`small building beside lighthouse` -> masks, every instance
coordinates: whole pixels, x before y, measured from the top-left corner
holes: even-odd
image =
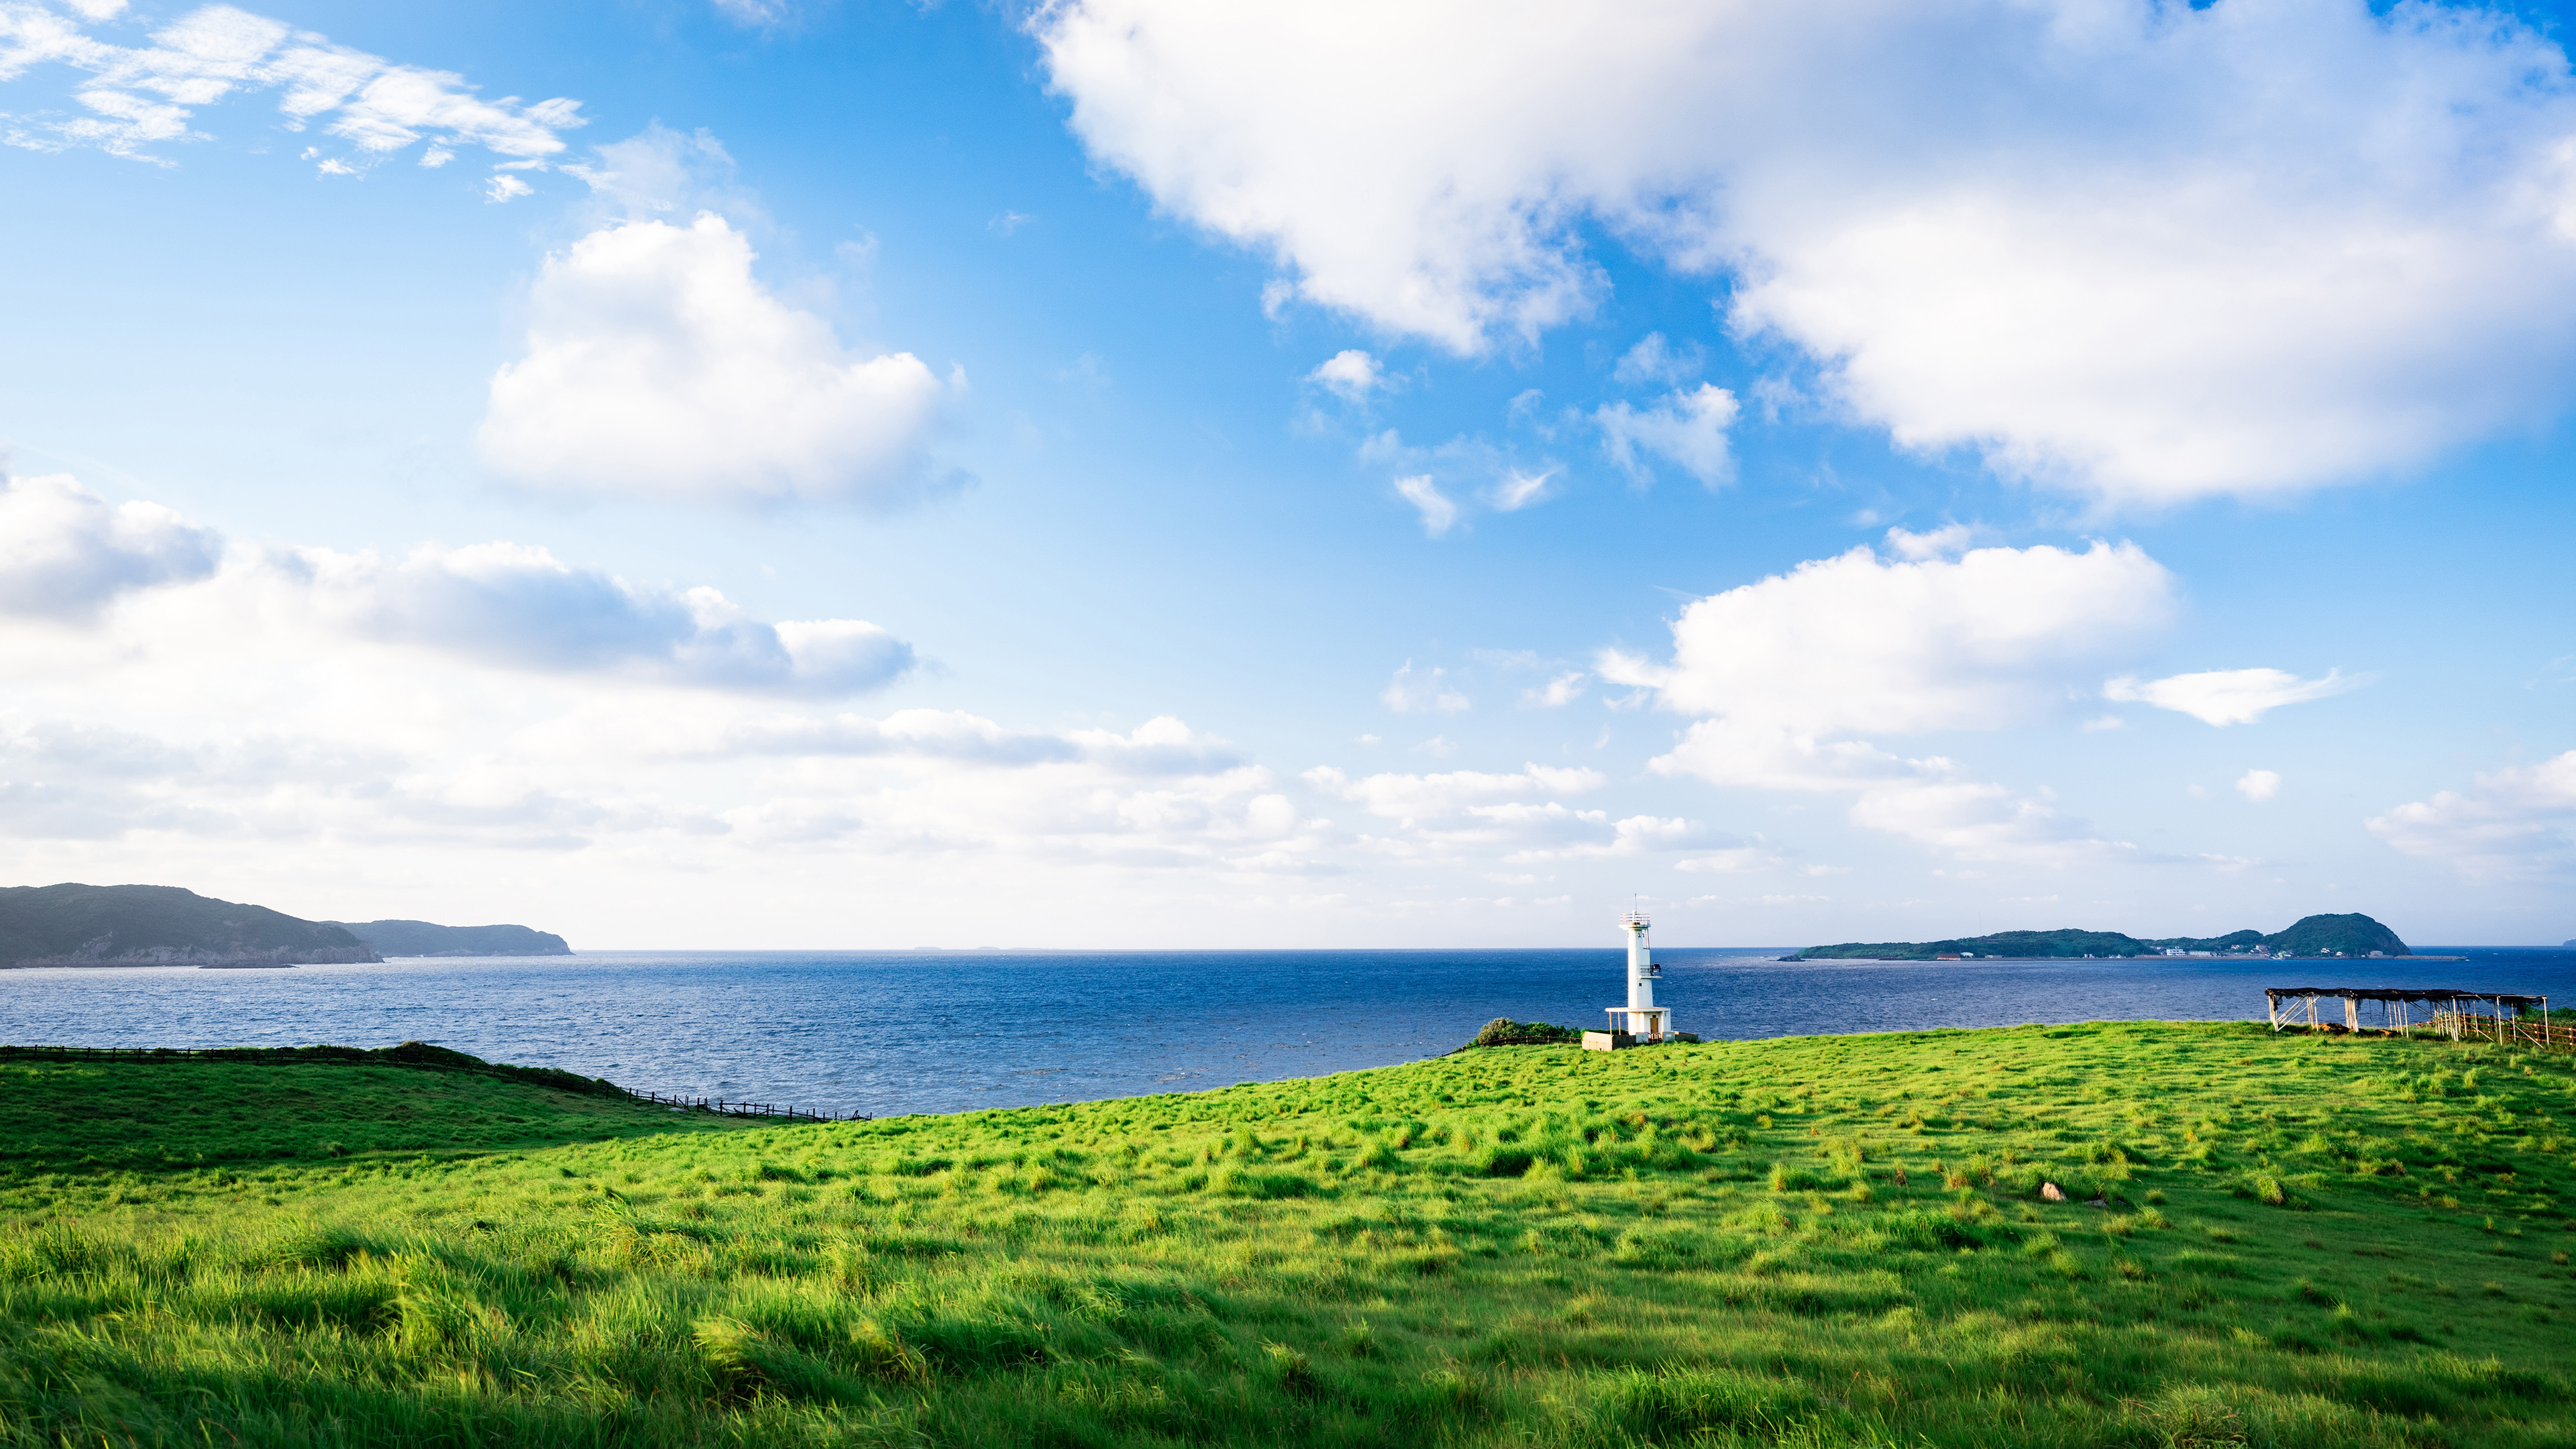
[[[1651,922],[1646,912],[1633,910],[1620,917],[1626,937],[1626,1005],[1605,1008],[1609,1021],[1609,1030],[1584,1033],[1584,1045],[1587,1049],[1606,1050],[1667,1040],[1674,1034],[1668,1007],[1658,1006],[1654,999],[1654,984],[1661,976],[1661,968],[1653,962],[1649,935]]]

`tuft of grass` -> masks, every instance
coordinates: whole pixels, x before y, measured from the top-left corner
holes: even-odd
[[[1609,1054],[1533,1044],[1400,1067],[1197,1094],[861,1123],[771,1124],[680,1114],[510,1074],[340,1058],[88,1064],[0,1058],[0,1449],[68,1444],[1235,1445],[1775,1444],[2517,1446],[2576,1441],[2576,1294],[2558,1241],[2576,1174],[2549,1138],[2576,1082],[2566,1063],[2450,1042],[2274,1038],[2258,1026],[2109,1024],[1694,1045]]]

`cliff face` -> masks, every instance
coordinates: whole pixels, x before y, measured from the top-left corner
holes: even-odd
[[[133,885],[102,887],[66,883],[47,887],[0,887],[0,966],[269,966],[378,961],[376,952],[352,933],[336,926],[299,919],[267,908],[216,900],[176,887]]]
[[[334,922],[374,949],[389,956],[510,956],[571,955],[570,947],[561,936],[513,924],[466,927],[447,926],[421,921],[392,919],[362,923]]]

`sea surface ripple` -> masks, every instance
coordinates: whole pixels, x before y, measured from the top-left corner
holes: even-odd
[[[1496,1015],[1595,1027],[1623,990],[1622,953],[1616,949],[1135,952],[592,952],[557,958],[406,958],[375,964],[244,971],[172,968],[0,970],[0,1043],[100,1046],[385,1045],[418,1038],[498,1061],[561,1067],[638,1089],[886,1116],[1191,1090],[1388,1065],[1447,1052]],[[1943,963],[1780,963],[1781,950],[1663,949],[1660,995],[1682,1029],[1721,1039],[2116,1019],[2260,1019],[2266,985],[2387,985],[2538,993],[2576,1007],[2576,950],[2426,947],[2468,961],[2254,962],[2196,959]]]

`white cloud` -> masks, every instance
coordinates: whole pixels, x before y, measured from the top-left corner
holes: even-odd
[[[717,9],[735,22],[749,26],[770,26],[778,24],[788,17],[791,9],[785,0],[714,0]]]
[[[736,182],[737,165],[719,139],[704,128],[684,133],[654,122],[633,136],[595,147],[592,163],[562,163],[560,169],[581,179],[605,211],[599,220],[640,220],[677,213],[712,211],[737,219],[761,217],[758,201]]]
[[[1675,349],[1660,331],[1647,335],[1622,356],[1612,369],[1615,382],[1631,386],[1646,384],[1676,385],[1698,375],[1705,367],[1705,351],[1696,341]]]
[[[532,194],[533,188],[522,179],[514,175],[503,173],[488,178],[484,194],[488,203],[504,203],[517,197]]]
[[[1444,669],[1436,666],[1420,672],[1409,659],[1393,676],[1379,698],[1387,708],[1397,713],[1466,711],[1472,707],[1471,700],[1446,682]]]
[[[527,355],[496,373],[478,445],[497,471],[537,487],[574,493],[682,500],[887,500],[920,488],[930,473],[927,444],[950,390],[909,352],[856,359],[845,352],[823,319],[781,303],[752,276],[749,241],[720,217],[703,213],[687,228],[649,220],[611,225],[548,257],[534,289]]]
[[[1442,537],[1457,521],[1459,512],[1457,504],[1440,491],[1431,474],[1405,476],[1394,480],[1398,494],[1419,511],[1426,536],[1435,539]]]
[[[513,667],[553,672],[614,671],[697,687],[840,695],[880,687],[911,669],[912,649],[874,624],[844,619],[765,623],[751,618],[712,587],[670,592],[638,588],[604,572],[564,564],[543,548],[494,543],[454,549],[425,544],[397,564],[369,555],[306,550],[271,557],[265,565],[305,590],[305,607],[357,634],[391,643],[425,645]]]
[[[2045,801],[2021,795],[1998,783],[1931,778],[1917,782],[1866,789],[1854,800],[1851,819],[1863,827],[1888,832],[1946,852],[1957,859],[2062,866],[2081,861],[2134,857],[2135,846],[2095,837],[2084,822],[2064,817]]]
[[[1674,393],[1661,405],[1641,411],[1623,401],[1602,406],[1593,415],[1602,432],[1605,454],[1633,480],[1642,483],[1651,480],[1652,471],[1639,456],[1640,451],[1661,457],[1712,489],[1732,480],[1736,474],[1727,431],[1739,413],[1737,401],[1730,391],[1704,383],[1692,391]]]
[[[158,505],[136,502],[113,508],[67,476],[10,480],[0,494],[0,613],[96,628],[111,605],[185,589],[187,612],[211,616],[287,617],[345,638],[427,648],[504,667],[560,674],[612,672],[647,681],[721,690],[839,695],[883,686],[912,668],[912,649],[876,625],[848,618],[768,623],[753,619],[711,587],[677,591],[640,588],[603,571],[566,564],[542,548],[498,542],[453,549],[424,544],[399,561],[316,548],[228,551],[222,535]]]
[[[1003,769],[1046,764],[1084,763],[1136,778],[1215,776],[1247,768],[1250,762],[1229,742],[1195,731],[1174,716],[1159,716],[1124,734],[1106,729],[1014,729],[963,711],[914,708],[876,719],[854,714],[823,716],[801,711],[710,717],[684,715],[631,728],[624,735],[638,755],[657,760],[712,761],[750,756],[806,759],[851,758],[899,758]],[[582,725],[572,726],[564,747],[574,748]]]
[[[2081,553],[2046,546],[1975,549],[1953,559],[1883,560],[1866,547],[1695,602],[1673,623],[1674,656],[1668,665],[1608,650],[1596,669],[1609,682],[1650,688],[1659,706],[1701,716],[1651,768],[1731,787],[1850,795],[1852,820],[1967,858],[2053,863],[2128,853],[2129,846],[2097,839],[2046,802],[1968,778],[1946,757],[1900,757],[1859,736],[2002,727],[2038,718],[2062,704],[2083,671],[2138,647],[2167,623],[2174,609],[2173,578],[2134,544],[2096,542]]]
[[[904,646],[857,620],[761,623],[711,591],[641,588],[526,546],[426,547],[404,557],[235,546],[180,521],[69,494],[71,524],[29,511],[23,484],[0,510],[0,596],[44,599],[48,616],[0,612],[0,866],[16,877],[129,871],[331,916],[310,893],[327,888],[438,915],[437,893],[516,890],[557,929],[587,892],[595,941],[615,927],[618,900],[648,915],[661,907],[635,880],[728,882],[727,891],[821,893],[843,917],[856,891],[899,913],[925,892],[954,909],[984,861],[1005,861],[1013,901],[1032,889],[1079,910],[1081,872],[1125,869],[1192,879],[1188,891],[1324,872],[1330,839],[1240,750],[1165,716],[1131,728],[1013,728],[955,711],[905,709],[873,719],[798,703],[881,683],[910,657]],[[67,572],[59,550],[23,546],[68,537],[94,555]],[[828,942],[848,927],[820,915],[797,928]],[[95,606],[87,617],[60,618],[75,597]]]
[[[2134,544],[2096,542],[2080,553],[2050,546],[1973,549],[1955,560],[1883,561],[1865,547],[1691,603],[1674,624],[1675,659],[1667,668],[1617,654],[1605,655],[1598,672],[1613,682],[1655,687],[1665,707],[1745,721],[1761,720],[1821,733],[1993,727],[2032,716],[2063,695],[2070,680],[2092,661],[2127,653],[2166,626],[2176,608],[2173,576]]]
[[[1487,504],[1501,512],[1514,512],[1547,500],[1549,494],[1549,485],[1560,470],[1551,469],[1535,473],[1513,468],[1486,495]]]
[[[1505,856],[1506,863],[1520,864],[1631,857],[1640,855],[1722,847],[1729,852],[1757,849],[1743,845],[1687,818],[1638,815],[1607,823],[1605,811],[1569,812],[1551,802],[1547,808],[1575,827],[1560,831],[1554,842]],[[1473,807],[1469,814],[1486,818],[1505,817],[1505,812],[1529,812],[1531,806]],[[1678,868],[1701,868],[1683,861]]]
[[[2282,778],[2277,772],[2253,768],[2236,781],[2234,788],[2249,801],[2259,803],[2275,799],[2281,787]]]
[[[1345,349],[1315,368],[1306,377],[1351,402],[1364,402],[1371,393],[1386,388],[1387,382],[1383,367],[1369,352],[1357,349]]]
[[[2271,709],[2339,694],[2368,682],[2367,677],[2348,677],[2333,669],[2322,679],[2307,680],[2271,667],[2185,674],[2143,683],[2132,677],[2113,678],[2103,687],[2103,697],[2119,702],[2140,702],[2187,714],[2213,726],[2258,722]]]
[[[1587,673],[1578,670],[1561,672],[1552,678],[1543,686],[1525,691],[1521,697],[1521,706],[1527,708],[1550,708],[1561,707],[1581,697],[1585,692],[1589,678]]]
[[[1783,857],[1776,851],[1766,846],[1756,844],[1735,847],[1692,857],[1675,863],[1674,869],[1688,873],[1731,874],[1749,873],[1773,868],[1783,863]]]
[[[1608,784],[1605,774],[1586,768],[1561,769],[1530,763],[1521,771],[1507,774],[1462,771],[1434,774],[1381,773],[1353,780],[1335,767],[1316,767],[1302,777],[1316,788],[1334,797],[1360,804],[1373,815],[1400,820],[1439,820],[1459,816],[1475,806],[1542,795],[1578,794]]]
[[[2464,878],[2486,881],[2531,881],[2562,877],[2576,861],[2576,750],[2533,765],[2516,766],[2476,776],[2473,788],[2465,792],[2441,791],[2429,800],[2404,804],[2366,822],[2368,829],[2396,850],[2420,858],[2449,861]]]
[[[403,65],[329,42],[325,37],[226,5],[203,5],[152,34],[148,47],[130,48],[94,39],[61,15],[23,2],[0,5],[0,80],[13,80],[34,67],[58,65],[87,73],[73,94],[90,115],[70,118],[0,117],[0,142],[44,152],[89,146],[134,159],[160,160],[148,147],[203,137],[193,126],[197,111],[236,92],[277,91],[287,130],[316,126],[354,147],[338,156],[307,152],[328,174],[352,174],[427,137],[433,155],[467,145],[482,147],[514,164],[542,164],[564,148],[558,133],[585,124],[574,100],[482,100],[460,75]],[[83,0],[70,8],[92,22],[110,19],[123,7],[100,0]]]
[[[66,474],[28,478],[0,477],[0,613],[73,621],[88,621],[122,593],[203,578],[213,573],[223,553],[220,534],[191,524],[164,506],[138,501],[112,507]]]
[[[1801,349],[1826,396],[1910,449],[1975,449],[2004,474],[2132,503],[2273,492],[2396,470],[2559,409],[2576,351],[2576,99],[2561,50],[2529,25],[2491,10],[2336,0],[2245,0],[2199,8],[2068,0],[1947,6],[1709,6],[1675,0],[1622,7],[1619,25],[1543,3],[1207,7],[1176,0],[1068,0],[1031,21],[1078,138],[1176,214],[1279,261],[1276,290],[1471,354],[1587,313],[1609,286],[1582,239],[1606,231],[1684,274],[1726,273],[1730,325]]]
[[[1964,551],[1973,543],[1974,533],[1967,525],[1953,523],[1926,532],[1914,533],[1901,527],[1891,527],[1886,533],[1886,541],[1891,551],[1904,559],[1915,560],[1952,557]]]

